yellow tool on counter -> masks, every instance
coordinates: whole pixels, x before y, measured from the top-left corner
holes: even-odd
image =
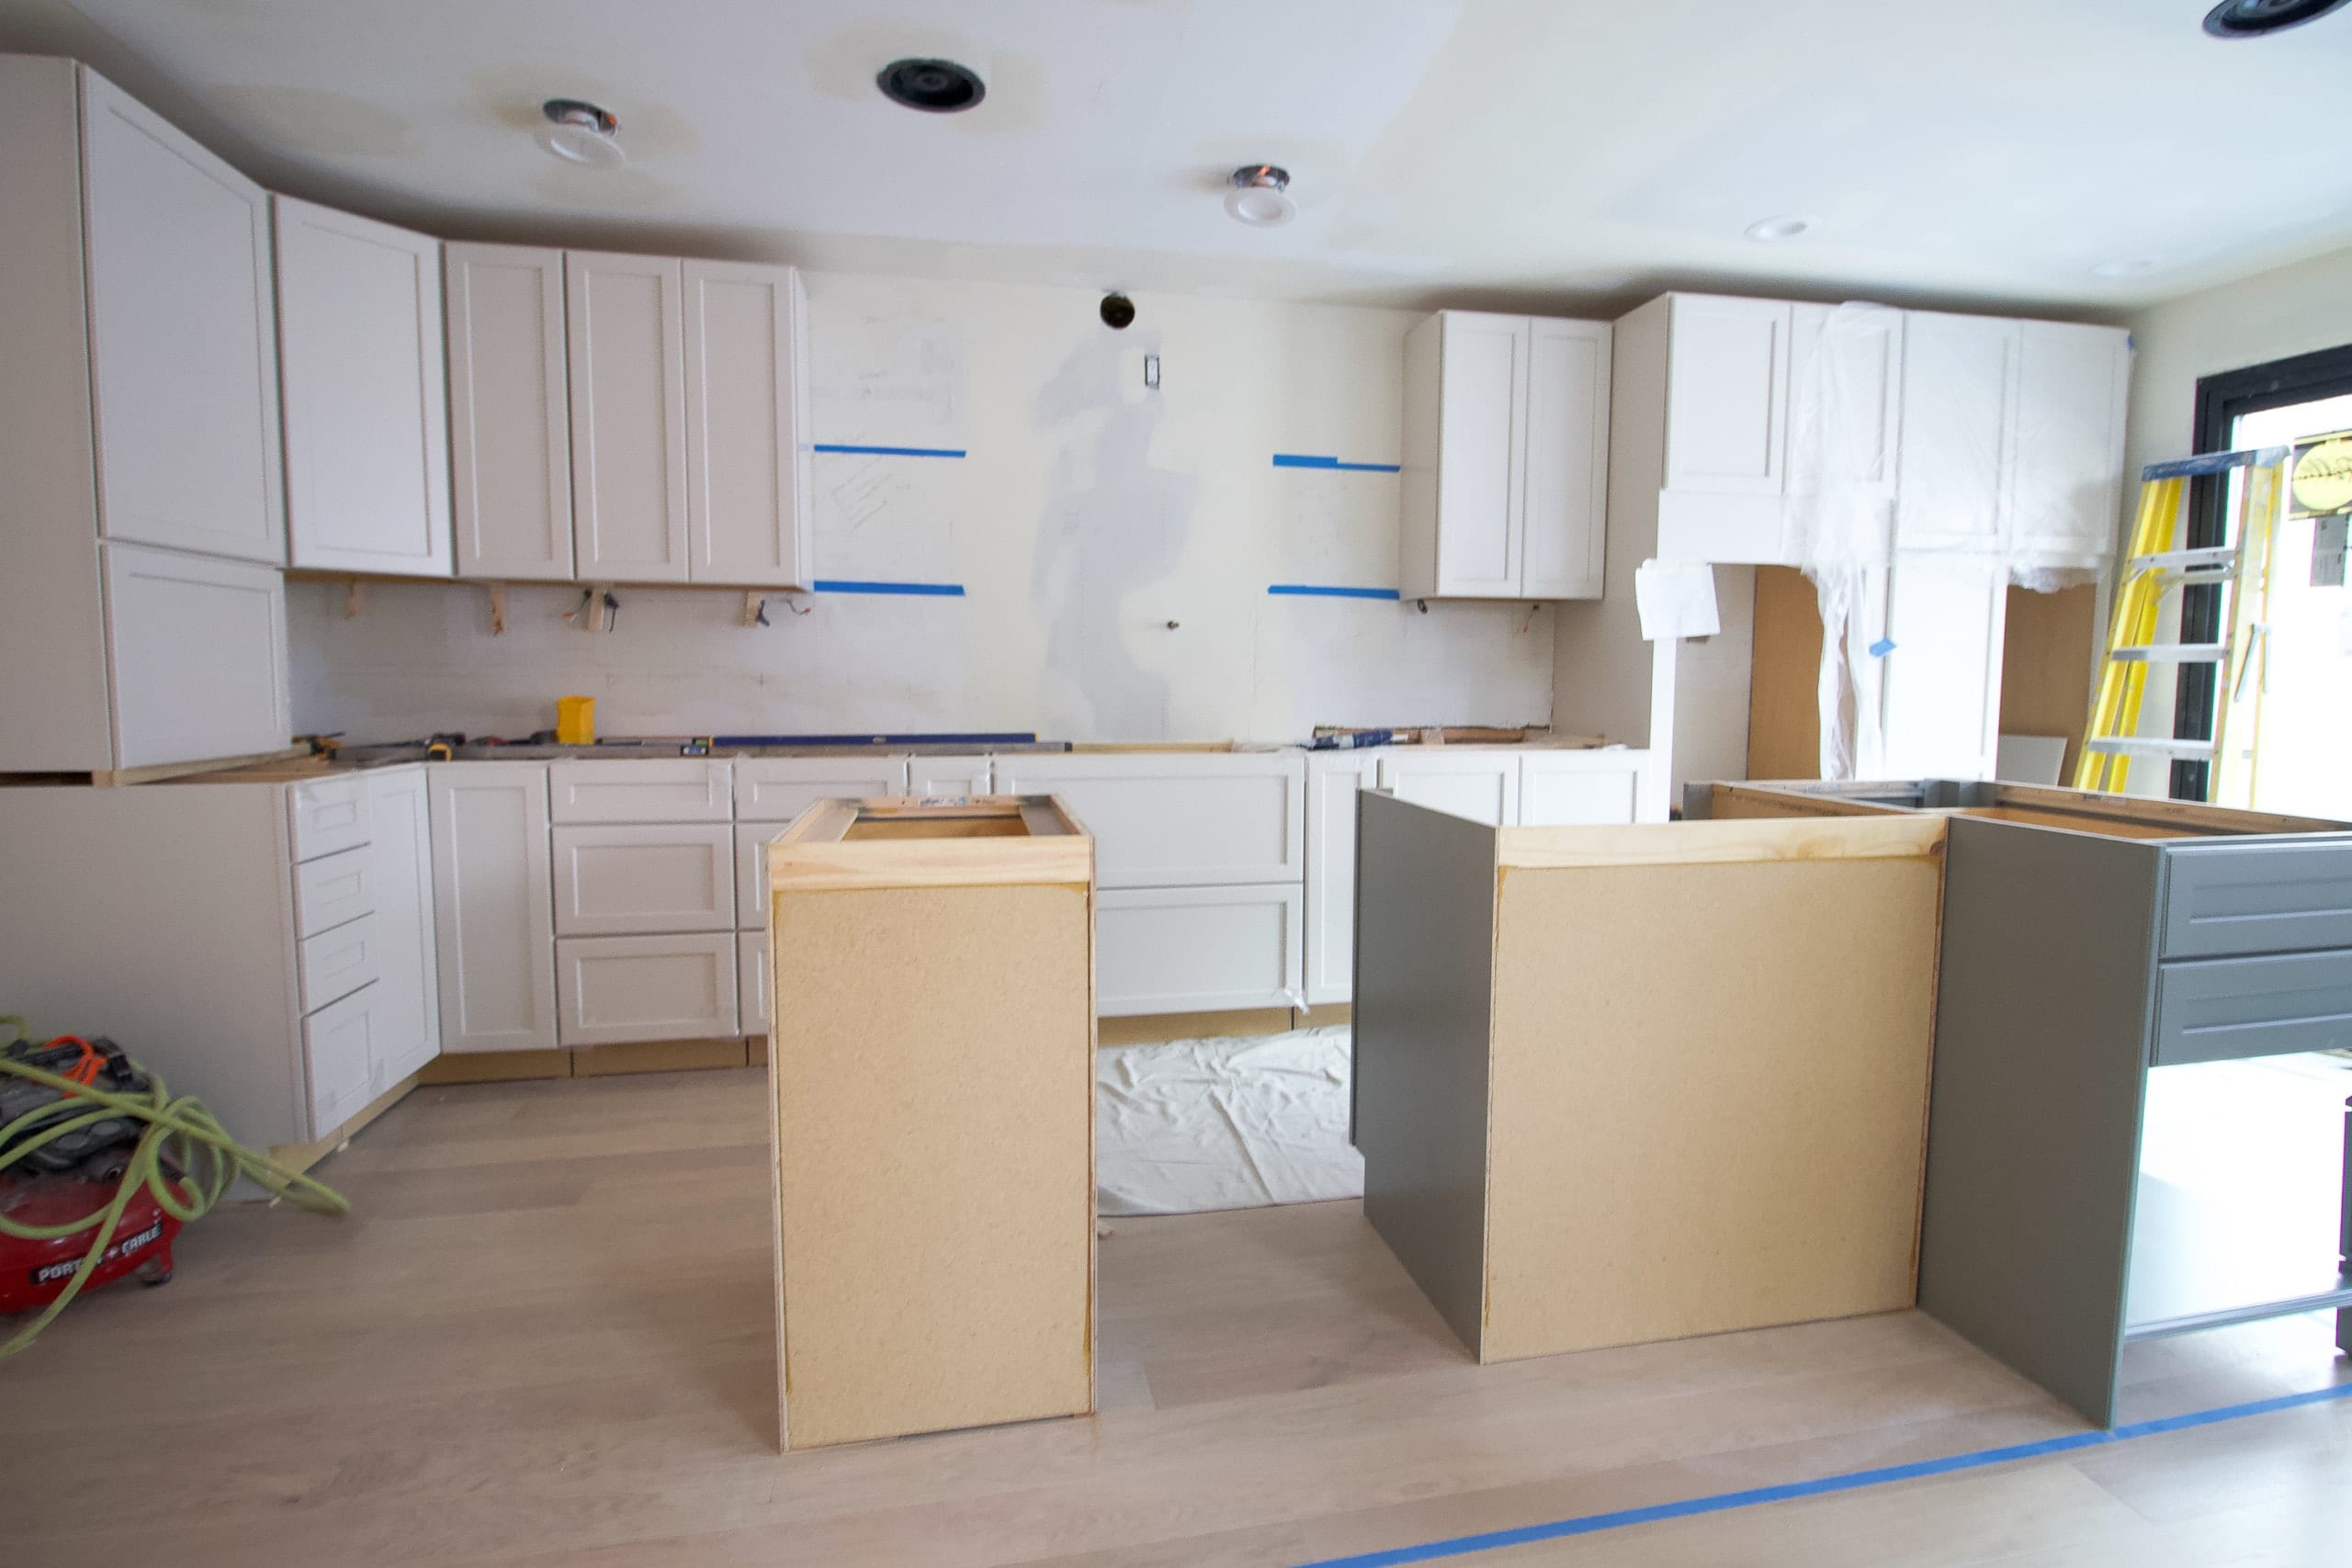
[[[582,746],[594,745],[594,698],[580,695],[566,695],[559,698],[556,731],[559,744]]]

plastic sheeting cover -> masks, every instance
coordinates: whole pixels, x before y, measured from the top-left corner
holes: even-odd
[[[1254,1038],[1216,1038],[1102,1048],[1097,1053],[1097,1175],[1099,1213],[1107,1216],[1199,1212],[1359,1197],[1363,1186],[1363,1158],[1348,1142],[1351,1030],[1341,1024]]]

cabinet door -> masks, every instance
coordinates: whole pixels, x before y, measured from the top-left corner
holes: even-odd
[[[553,831],[556,930],[559,936],[643,934],[732,929],[737,925],[733,830],[726,824],[556,827]]]
[[[1357,793],[1377,782],[1378,756],[1369,751],[1309,756],[1306,796],[1305,990],[1310,1007],[1351,1001]]]
[[[2007,601],[2007,570],[1999,561],[1951,556],[1899,554],[1889,574],[1885,636],[1894,646],[1883,660],[1880,696],[1885,778],[1992,778],[1996,756],[2002,652]]]
[[[1380,760],[1380,786],[1408,801],[1497,827],[1517,825],[1519,818],[1520,759],[1516,752],[1472,749],[1435,748],[1425,753],[1404,750],[1385,754]]]
[[[1611,329],[1609,323],[1541,319],[1531,322],[1526,397],[1525,470],[1521,596],[1532,599],[1598,598],[1602,592],[1609,435]]]
[[[1898,549],[1995,553],[2003,538],[2003,506],[2021,323],[2008,320],[1915,311],[1905,313],[1897,477],[1896,546]]]
[[[1647,750],[1612,749],[1589,750],[1536,750],[1521,757],[1518,825],[1528,827],[1608,825],[1639,821],[1650,754]]]
[[[545,248],[451,243],[443,246],[456,571],[458,576],[568,581],[573,575],[573,541],[562,252]]]
[[[558,944],[560,1043],[567,1047],[655,1041],[720,1038],[738,1033],[737,932],[686,935],[563,938]]]
[[[117,766],[126,768],[254,753],[284,748],[290,735],[283,581],[278,570],[260,565],[108,543],[102,549]]]
[[[1842,477],[1858,483],[1892,488],[1895,479],[1896,440],[1899,428],[1904,314],[1892,310],[1874,310],[1865,329],[1843,332],[1826,351],[1838,357],[1825,368],[1828,383],[1852,394],[1852,407],[1838,412],[1853,416],[1854,427],[1844,444],[1854,461]],[[1789,438],[1794,443],[1807,386],[1823,347],[1833,307],[1815,304],[1793,305]]]
[[[369,801],[370,845],[350,852],[369,857],[379,961],[374,1093],[380,1095],[440,1055],[438,986],[434,921],[432,851],[425,769],[417,767],[379,771],[364,775]]]
[[[260,188],[97,75],[82,73],[84,160],[91,353],[101,496],[100,528],[105,536],[275,564],[286,560],[280,475],[277,368],[267,202]]]
[[[1299,882],[1304,863],[1305,761],[1295,753],[1005,754],[998,759],[1001,794],[1051,794],[1060,796],[1095,840],[1098,885],[1103,888]]]
[[[1787,302],[1677,294],[1670,304],[1665,486],[1669,491],[1777,496],[1783,491],[1792,312]]]
[[[1447,311],[1441,319],[1435,593],[1447,596],[1515,597],[1520,593],[1526,455],[1526,378],[1531,326],[1527,318]]]
[[[2118,328],[2027,320],[2019,324],[2016,431],[2007,509],[2012,549],[2023,558],[2052,569],[2098,569],[2113,551],[2123,464],[2124,421],[2131,359],[2129,334]]]
[[[805,301],[797,274],[790,268],[690,260],[684,264],[688,502],[692,578],[716,583],[804,588],[810,579],[812,501],[808,487]]]
[[[1300,995],[1303,900],[1296,884],[1245,886],[1106,888],[1097,894],[1096,933],[1097,1012],[1103,1017],[1296,1005]]]
[[[430,766],[427,771],[442,1046],[451,1053],[554,1048],[557,1037],[547,766],[524,762],[463,762]]]
[[[301,1025],[309,1097],[311,1140],[325,1140],[376,1098],[381,1021],[379,987],[370,985],[308,1015]]]
[[[440,244],[431,237],[280,196],[274,200],[289,563],[298,568],[444,577],[452,572]]]
[[[673,258],[573,252],[566,255],[566,300],[576,574],[585,581],[683,581],[689,578],[682,263]]]
[[[1000,772],[993,762],[1009,771],[1016,760],[1011,757],[998,759],[983,756],[910,757],[907,762],[907,792],[914,796],[985,795],[999,788]],[[1018,793],[1016,786],[1007,784],[1001,785],[1005,793]]]

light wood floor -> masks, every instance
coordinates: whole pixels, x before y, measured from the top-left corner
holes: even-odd
[[[2079,1431],[2053,1401],[1911,1313],[1480,1368],[1468,1361],[1349,1203],[1119,1223],[1102,1247],[1102,1416],[783,1456],[775,1444],[762,1077],[737,1071],[424,1089],[320,1168],[357,1207],[344,1222],[250,1207],[215,1216],[183,1238],[179,1279],[159,1292],[120,1287],[79,1303],[30,1353],[0,1365],[0,1557],[13,1563],[164,1561],[195,1564],[724,1565],[1019,1564],[1106,1568],[1289,1564]],[[1470,1563],[2128,1565],[2352,1563],[2352,1402],[2343,1401],[2042,1461],[1476,1555]],[[2125,1421],[2144,1419],[2352,1380],[2315,1317],[2134,1348]]]

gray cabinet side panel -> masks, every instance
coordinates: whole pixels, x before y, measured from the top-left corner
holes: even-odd
[[[1368,791],[1360,796],[1356,975],[1353,1020],[1356,1142],[1365,1159],[1365,1215],[1466,1347],[1478,1348],[1483,1322],[1488,1062],[1495,896],[1495,830],[1481,824]]]
[[[2112,1423],[2138,1160],[2160,858],[2151,844],[1955,818],[1948,845],[1937,1036],[1922,1225],[1919,1306],[2104,1427]]]

